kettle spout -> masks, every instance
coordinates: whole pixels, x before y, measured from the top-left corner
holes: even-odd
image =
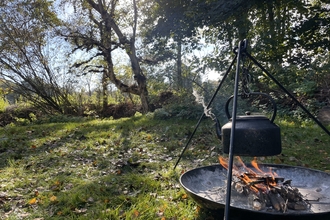
[[[213,120],[215,121],[215,125],[217,137],[221,140],[222,138],[221,129],[219,120],[216,118]]]

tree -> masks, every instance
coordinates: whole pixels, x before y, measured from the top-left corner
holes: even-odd
[[[139,60],[137,56],[136,45],[138,18],[138,7],[135,0],[129,6],[120,4],[118,0],[103,1],[85,0],[80,1],[73,1],[72,4],[75,9],[74,13],[80,23],[68,23],[65,30],[62,30],[62,35],[67,37],[75,46],[75,50],[85,50],[91,55],[90,59],[78,63],[74,66],[78,67],[83,64],[92,71],[101,72],[104,74],[103,80],[106,84],[106,78],[118,88],[121,92],[134,94],[140,97],[142,108],[142,112],[145,113],[149,111],[149,100],[147,86],[147,80],[140,66]],[[136,84],[128,85],[118,78],[114,70],[113,57],[114,50],[124,50],[129,59],[134,79]],[[96,65],[92,61],[99,58],[100,57],[101,62]],[[131,31],[126,30],[130,27]]]
[[[326,79],[324,68],[329,60],[327,55],[329,50],[329,6],[328,1],[318,1],[308,2],[299,0],[291,1],[273,1],[259,1],[254,4],[245,12],[241,13],[239,17],[235,15],[224,24],[210,20],[210,24],[215,24],[221,32],[220,38],[228,40],[228,36],[233,37],[235,43],[245,38],[250,40],[250,50],[255,58],[260,62],[286,87],[297,95],[301,101],[309,105],[312,101],[318,91],[317,87],[322,85],[316,82],[323,82],[319,78]],[[252,67],[250,72],[254,74],[254,80],[257,86],[256,90],[271,92],[277,97],[281,97],[280,101],[285,100],[285,96],[281,94],[282,91],[267,78],[262,77],[260,69]],[[245,22],[237,23],[237,20],[242,20],[243,17]],[[218,62],[223,62],[223,60],[218,59]],[[286,103],[292,103],[286,100]],[[320,59],[322,57],[327,59]]]
[[[324,75],[329,71],[325,69],[329,60],[329,1],[325,0],[309,1],[298,0],[288,1],[280,1],[274,0],[266,1],[224,1],[220,0],[202,1],[164,1],[158,0],[155,4],[149,24],[157,24],[148,32],[158,31],[163,34],[163,38],[156,35],[157,39],[163,40],[164,36],[171,39],[184,28],[193,30],[193,34],[189,38],[196,37],[195,33],[206,41],[213,44],[214,52],[202,58],[209,67],[214,67],[218,71],[223,71],[228,67],[231,60],[233,50],[240,40],[249,39],[249,49],[255,58],[261,62],[269,71],[273,73],[280,82],[298,95],[305,94],[306,101],[310,102],[310,97],[316,93],[316,82],[325,82],[319,78],[322,74],[322,79],[329,79]],[[269,79],[262,76],[260,69],[247,62],[245,64],[249,66],[256,86],[255,90],[270,92],[276,92],[277,97],[283,97],[277,87]],[[181,30],[177,30],[178,25],[183,23]],[[179,12],[179,16],[175,16],[177,8]],[[182,21],[190,21],[188,25]]]
[[[145,43],[152,43],[154,50],[162,51],[163,58],[174,58],[176,61],[176,68],[175,81],[177,85],[177,89],[181,89],[184,85],[183,81],[182,70],[183,65],[182,62],[183,53],[182,48],[184,44],[193,43],[193,36],[195,32],[195,28],[192,22],[181,12],[186,12],[190,1],[183,0],[170,2],[161,0],[157,0],[152,2],[153,6],[153,10],[144,10],[151,18],[146,19],[144,25],[146,40],[145,38]],[[175,53],[171,52],[171,49],[167,50],[163,48],[177,48]],[[158,57],[157,60],[164,60]],[[156,25],[151,25],[156,22]],[[145,4],[151,4],[147,2],[146,2]],[[171,39],[173,41],[171,44]],[[154,42],[156,39],[156,43]]]
[[[154,53],[154,60],[164,60],[158,56],[162,56],[168,59],[175,59],[176,65],[175,77],[178,89],[184,87],[182,72],[184,53],[190,53],[195,50],[199,49],[199,44],[200,36],[198,37],[200,30],[206,26],[210,27],[216,23],[223,23],[233,14],[246,10],[246,7],[251,7],[250,5],[252,1],[242,1],[238,0],[234,1],[192,1],[186,0],[172,1],[164,0],[150,1],[146,0],[144,4],[148,6],[144,12],[148,15],[144,23],[144,34],[146,37],[145,43],[152,45],[151,47]],[[176,51],[174,56],[171,52],[175,46]],[[163,51],[163,54],[162,54],[158,51]]]
[[[33,104],[45,110],[54,110],[61,113],[65,112],[65,108],[72,107],[68,98],[68,91],[61,82],[58,77],[59,76],[52,68],[50,62],[50,51],[46,48],[47,41],[47,37],[51,35],[51,30],[53,26],[59,24],[55,13],[49,9],[50,3],[44,0],[16,1],[5,0],[1,2],[0,9],[0,64],[1,75],[14,92],[28,99]]]

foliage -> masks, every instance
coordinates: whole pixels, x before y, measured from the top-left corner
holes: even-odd
[[[214,49],[203,57],[195,57],[185,60],[190,66],[196,65],[195,69],[200,76],[205,70],[214,69],[220,72],[224,72],[228,66],[233,49],[241,39],[248,38],[250,45],[248,51],[279,80],[281,84],[294,93],[302,103],[306,105],[314,112],[321,106],[327,103],[325,95],[321,98],[317,94],[321,88],[328,95],[328,86],[324,86],[328,74],[327,67],[329,60],[327,47],[329,27],[327,22],[329,18],[328,13],[329,9],[327,1],[314,1],[310,3],[299,0],[287,2],[265,1],[234,1],[229,4],[237,4],[230,13],[219,13],[223,8],[222,1],[209,1],[203,2],[199,1],[189,2],[181,1],[179,5],[169,3],[162,7],[156,2],[150,13],[151,17],[147,22],[151,23],[152,17],[155,25],[149,25],[151,32],[159,30],[167,40],[176,38],[170,32],[181,33],[176,31],[176,25],[183,24],[184,28],[191,29],[193,34],[188,40],[199,39],[198,43],[202,45],[203,41],[207,43],[204,50]],[[254,90],[270,93],[279,99],[285,99],[281,104],[290,110],[293,100],[287,100],[284,93],[268,78],[263,76],[260,70],[247,61],[245,65],[253,75]],[[161,51],[165,51],[169,48],[164,39],[158,37],[152,43],[151,52],[156,49],[155,56]],[[181,9],[180,17],[174,15],[177,9]],[[199,51],[191,45],[188,50]],[[158,43],[163,43],[163,49],[157,47]],[[174,21],[178,18],[182,23]],[[163,29],[158,29],[164,23]],[[226,5],[229,9],[232,5]]]
[[[149,0],[128,2],[122,1],[65,1],[51,2],[42,0],[32,1],[16,1],[6,0],[1,3],[2,18],[0,36],[2,40],[0,47],[1,73],[7,81],[6,91],[14,90],[23,94],[25,98],[45,111],[69,114],[95,116],[106,111],[108,106],[116,102],[131,103],[142,106],[144,110],[151,109],[150,101],[156,101],[162,91],[188,92],[199,89],[207,102],[214,90],[212,82],[202,77],[211,70],[223,75],[233,56],[233,50],[239,41],[245,38],[249,39],[249,51],[259,61],[286,87],[305,105],[314,113],[321,107],[329,104],[329,2],[324,0],[310,1],[295,0],[291,1],[231,1],[224,4],[224,1],[177,1]],[[269,93],[280,102],[282,114],[293,114],[303,118],[300,111],[292,100],[287,99],[285,94],[251,62],[246,59],[244,65],[249,68],[252,78],[253,90]],[[186,118],[195,118],[201,110],[193,104],[180,101],[178,105],[168,105],[156,111],[155,115],[162,117],[174,115]],[[220,118],[224,116],[222,104],[231,93],[227,86],[221,93],[212,107]],[[95,80],[99,81],[97,88],[92,89],[90,83]],[[100,73],[102,77],[95,77],[95,73]],[[78,89],[77,84],[84,84]]]
[[[55,12],[50,9],[51,3],[48,1],[40,0],[32,1],[2,1],[0,9],[2,16],[1,15],[0,35],[1,39],[0,48],[0,59],[1,67],[2,87],[13,92],[24,97],[36,106],[45,111],[57,111],[63,113],[63,108],[70,105],[66,96],[71,85],[69,80],[65,83],[63,75],[58,74],[50,63],[57,55],[59,48],[55,52],[49,47],[51,35],[52,27],[60,23],[56,16]]]
[[[7,100],[8,99],[2,98],[0,98],[0,113],[3,113],[4,112],[6,108],[9,104]]]

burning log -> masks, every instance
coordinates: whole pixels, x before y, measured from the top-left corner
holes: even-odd
[[[284,213],[285,212],[287,211],[287,205],[286,200],[285,202],[283,198],[278,192],[277,194],[276,190],[272,190],[267,194],[271,202],[272,206],[276,211],[280,211]]]
[[[271,207],[275,210],[284,213],[289,209],[296,210],[306,210],[309,206],[308,202],[304,200],[302,195],[297,188],[291,187],[291,180],[286,180],[282,177],[278,177],[275,172],[263,172],[254,161],[254,170],[247,167],[244,164],[239,158],[239,165],[233,167],[233,181],[234,187],[237,192],[246,196],[248,196],[248,201],[251,206],[255,210],[259,211],[267,207]],[[226,168],[227,166],[223,158],[219,158],[221,164]],[[244,172],[239,170],[238,166],[243,167]]]

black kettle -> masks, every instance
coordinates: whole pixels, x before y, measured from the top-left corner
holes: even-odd
[[[243,116],[236,116],[235,133],[234,137],[233,150],[233,154],[243,156],[269,156],[276,155],[280,154],[282,150],[281,143],[280,129],[277,125],[273,123],[276,116],[277,108],[275,102],[268,94],[260,93],[250,93],[253,95],[261,95],[265,96],[272,101],[273,107],[273,114],[270,120],[264,115],[252,115],[248,112]],[[220,124],[217,118],[215,121],[216,123],[216,132],[219,139],[222,140],[223,148],[223,152],[228,154],[230,146],[230,140],[232,124],[232,120],[228,109],[229,103],[233,97],[233,96],[228,99],[226,103],[225,108],[226,115],[229,120],[230,121],[220,128]]]

